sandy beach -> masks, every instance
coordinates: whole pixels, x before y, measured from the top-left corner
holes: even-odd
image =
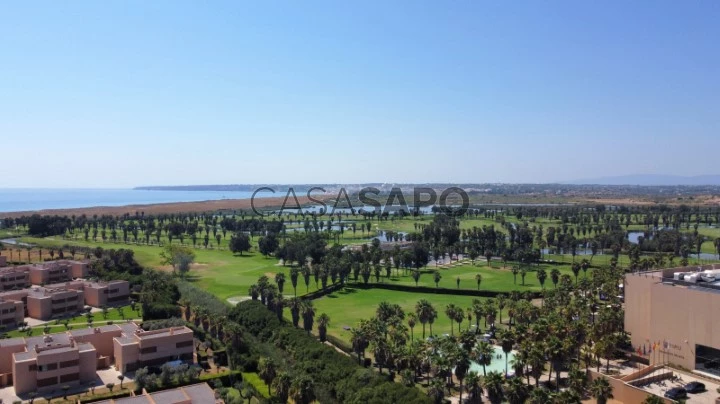
[[[10,212],[0,213],[0,218],[28,216],[36,213],[43,215],[78,216],[84,214],[88,216],[99,215],[112,215],[117,216],[127,214],[134,215],[143,212],[147,215],[153,215],[186,212],[212,212],[220,210],[245,210],[250,211],[252,208],[250,199],[225,199],[196,202],[186,202],[117,206],[109,207],[100,206],[81,208],[59,209],[49,209],[45,210]],[[276,198],[256,198],[254,202],[255,208],[280,207],[283,203],[284,197]],[[298,196],[299,204],[306,204],[310,202],[308,198]],[[295,207],[292,198],[285,203],[287,208]]]

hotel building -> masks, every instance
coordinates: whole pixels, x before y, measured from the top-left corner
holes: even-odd
[[[697,372],[720,378],[720,321],[716,321],[720,316],[720,264],[711,265],[679,268],[628,274],[625,278],[625,330],[630,334],[633,347],[648,356],[652,364],[670,363]],[[718,282],[713,279],[715,270],[718,270]]]

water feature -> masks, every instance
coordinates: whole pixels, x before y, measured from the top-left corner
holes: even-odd
[[[494,354],[490,365],[485,365],[485,371],[488,373],[492,371],[500,372],[501,374],[505,374],[505,354],[500,346],[494,346]],[[515,351],[511,351],[507,356],[508,370],[508,375],[510,376],[515,375],[511,365],[515,355]],[[477,372],[479,375],[483,375],[483,366],[472,360],[469,371]]]
[[[627,232],[627,238],[630,243],[637,244],[639,243],[639,238],[641,237],[645,237],[645,233],[640,231],[635,231],[631,232]],[[652,236],[649,237],[652,238]]]
[[[32,244],[21,242],[16,239],[9,238],[11,239],[6,239],[0,240],[0,243],[5,244],[7,244],[20,247],[33,247],[34,245]]]
[[[376,238],[382,243],[388,242],[387,236],[386,232],[383,231],[379,231],[377,235],[372,238]],[[408,232],[395,232],[395,234],[397,234],[402,235],[402,239],[405,240],[405,236],[407,236]],[[397,238],[393,238],[393,241],[397,241]]]

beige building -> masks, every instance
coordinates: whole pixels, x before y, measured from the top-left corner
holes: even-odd
[[[124,373],[142,366],[161,365],[168,361],[180,359],[189,362],[195,362],[192,330],[182,327],[144,332],[134,323],[128,322],[93,328],[79,329],[57,334],[35,337],[0,340],[0,386],[14,385],[16,394],[55,388],[59,385],[74,385],[81,382],[95,381],[97,377],[96,371],[114,364],[118,371]],[[118,351],[119,341],[131,341],[135,341],[134,351],[132,344],[121,345],[126,349]],[[133,363],[128,363],[127,359],[132,359]],[[122,356],[118,357],[116,352],[120,352]]]
[[[720,274],[716,283],[709,275],[705,281],[699,280],[704,271],[720,270],[720,264],[697,267],[688,267],[629,274],[625,278],[625,330],[630,334],[633,347],[654,364],[668,363],[716,377],[720,377],[720,298]]]
[[[132,397],[120,398],[99,402],[96,404],[219,404],[224,402],[217,398],[212,388],[206,382],[173,389],[160,391],[150,394],[144,390],[142,394]]]
[[[71,289],[82,290],[84,294],[85,304],[91,306],[95,307],[112,306],[126,303],[129,299],[130,293],[129,283],[124,280],[116,280],[108,282],[95,282],[79,281],[67,282],[66,287]]]
[[[0,293],[0,326],[6,320],[9,325],[11,312],[9,306],[6,313],[2,301],[7,305],[14,304],[15,310],[19,309],[23,316],[43,320],[74,315],[81,312],[86,305],[98,307],[118,305],[126,303],[129,299],[129,283],[123,280],[118,281],[100,282],[74,281],[49,285],[45,287],[35,287],[27,289],[7,291]],[[24,321],[21,318],[18,322]]]
[[[116,368],[122,372],[129,372],[145,366],[158,366],[164,363],[175,360],[188,361],[195,361],[194,356],[195,352],[194,348],[193,331],[186,327],[173,327],[173,328],[149,331],[138,330],[131,334],[126,334],[122,337],[114,339],[114,352]]]
[[[12,300],[4,300],[0,298],[0,327],[4,329],[13,328],[24,321],[24,305],[22,301]]]
[[[87,277],[88,274],[89,264],[81,261],[61,260],[57,260],[44,263],[20,266],[17,268],[27,268],[30,275],[30,282],[34,285],[44,285],[68,281],[74,279]]]
[[[62,317],[79,313],[84,310],[84,295],[83,291],[64,287],[35,287],[29,290],[26,300],[26,310],[29,317],[42,320],[47,320],[58,317]]]
[[[0,269],[0,291],[14,290],[26,288],[30,286],[29,270],[26,267],[20,266],[18,267],[11,267]]]

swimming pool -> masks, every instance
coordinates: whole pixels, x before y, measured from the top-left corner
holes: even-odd
[[[486,373],[487,372],[495,371],[504,374],[505,372],[505,354],[500,346],[494,346],[494,354],[490,365],[485,366]],[[514,371],[511,364],[515,355],[515,351],[511,351],[507,356],[508,364],[508,376],[514,375]],[[483,375],[483,366],[473,361],[471,364],[469,371],[473,371],[478,373],[479,375]]]

